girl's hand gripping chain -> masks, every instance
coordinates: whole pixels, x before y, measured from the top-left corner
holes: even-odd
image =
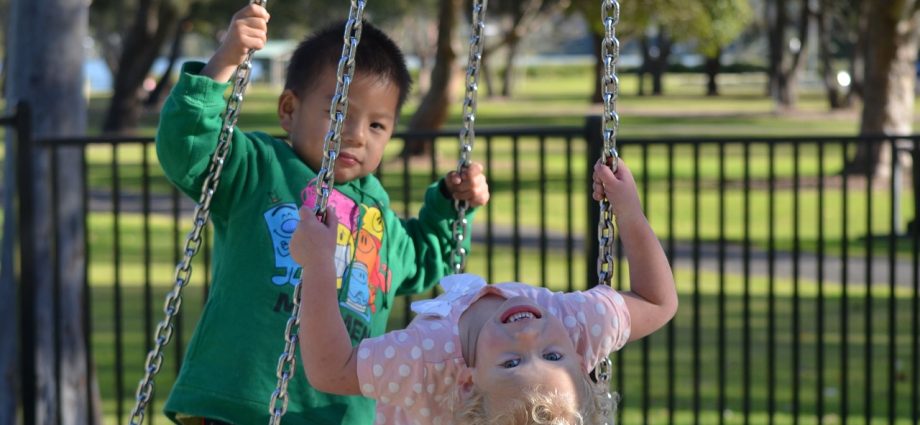
[[[617,158],[618,165],[616,174],[607,166],[599,162],[595,165],[593,177],[593,200],[599,201],[606,197],[610,202],[614,210],[614,214],[618,223],[625,223],[638,216],[644,218],[635,181],[631,172],[622,159]]]
[[[290,241],[290,250],[292,257],[297,263],[302,265],[304,269],[310,276],[325,277],[327,273],[332,275],[331,281],[335,283],[334,257],[338,224],[338,219],[334,210],[330,207],[327,212],[325,222],[320,221],[311,208],[301,207],[299,211],[300,221]],[[312,278],[307,281],[323,282],[323,279],[316,279]]]

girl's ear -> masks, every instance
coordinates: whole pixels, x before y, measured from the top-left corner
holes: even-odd
[[[474,387],[473,376],[473,369],[467,368],[461,371],[457,379],[458,391],[460,395],[461,401],[466,401],[472,396]]]
[[[294,117],[296,113],[300,101],[296,94],[291,89],[287,89],[279,96],[277,112],[279,119],[279,125],[289,134],[293,128]]]

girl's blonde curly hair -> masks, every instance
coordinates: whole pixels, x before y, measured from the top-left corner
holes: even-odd
[[[484,393],[475,389],[465,402],[460,402],[459,393],[455,394],[451,401],[455,424],[462,425],[600,425],[611,423],[612,418],[605,418],[605,412],[612,416],[618,396],[609,394],[607,388],[601,388],[591,380],[590,376],[584,375],[580,383],[578,398],[575,394],[562,393],[557,390],[547,390],[541,387],[536,387],[522,390],[520,398],[500,401],[510,406],[497,416],[490,416],[486,411]],[[578,406],[579,397],[583,402]]]

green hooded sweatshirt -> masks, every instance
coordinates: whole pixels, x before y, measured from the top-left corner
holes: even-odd
[[[284,346],[283,333],[292,308],[292,292],[304,271],[290,256],[288,243],[299,219],[298,207],[314,201],[310,183],[317,176],[286,142],[261,133],[233,132],[232,142],[211,207],[214,235],[213,285],[166,405],[166,414],[175,421],[178,416],[208,417],[239,425],[268,423],[268,403],[277,383],[276,367]],[[389,198],[378,179],[372,175],[336,186],[329,202],[339,216],[339,233],[335,256],[339,289],[339,307],[353,343],[384,333],[395,296],[425,292],[449,271],[449,255],[452,245],[451,219],[457,216],[451,200],[447,199],[436,183],[429,187],[417,219],[401,220],[390,208]],[[197,74],[204,64],[186,64],[162,111],[156,141],[158,157],[168,180],[197,201],[217,142],[226,101],[223,96],[228,86]],[[297,371],[288,386],[290,400],[283,424],[372,424],[375,402],[359,396],[330,395],[313,390],[302,371],[298,352]]]

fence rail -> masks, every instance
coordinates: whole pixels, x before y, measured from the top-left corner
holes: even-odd
[[[870,137],[701,138],[621,140],[620,152],[636,176],[643,205],[674,267],[682,305],[676,318],[665,328],[616,354],[614,389],[621,393],[620,424],[737,424],[858,423],[917,424],[920,420],[920,279],[918,275],[920,231],[906,232],[905,225],[917,216],[916,184],[918,168],[905,165],[920,163],[920,135],[900,138]],[[84,326],[107,421],[123,422],[159,314],[157,308],[167,291],[193,204],[168,185],[158,167],[150,138],[112,138],[37,140],[18,148],[22,154],[55,156],[60,146],[81,147],[85,163],[83,193],[87,239]],[[590,198],[589,173],[599,151],[599,120],[589,119],[584,127],[478,130],[474,159],[484,163],[494,197],[477,215],[469,271],[485,276],[491,282],[517,280],[561,290],[584,289],[594,283],[597,208]],[[418,208],[424,185],[455,167],[456,135],[452,131],[395,135],[378,173],[396,209],[406,216]],[[211,259],[207,245],[195,263],[196,270],[153,405],[160,409],[207,293]],[[23,383],[34,374],[34,325],[29,317],[36,300],[24,299],[20,305]],[[880,171],[843,172],[857,151],[880,156]],[[430,152],[421,159],[398,155],[406,140],[429,139]],[[24,383],[21,392],[25,424],[36,393]],[[391,325],[400,326],[409,319],[408,300],[402,300]],[[628,266],[620,255],[615,283],[628,288]],[[32,181],[20,178],[20,205],[27,205]],[[37,270],[22,270],[20,294],[29,297],[29,274]],[[24,227],[37,211],[22,210],[19,224]]]

